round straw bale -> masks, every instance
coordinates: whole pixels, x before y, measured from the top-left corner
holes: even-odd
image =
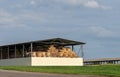
[[[36,57],[36,52],[32,52],[32,57]]]
[[[46,57],[46,52],[42,52],[42,56],[45,57]]]
[[[71,49],[70,48],[66,48],[66,51],[71,51]]]
[[[78,57],[77,54],[74,53],[72,56],[75,58]]]
[[[61,51],[59,54],[59,57],[63,57],[63,53]]]
[[[42,56],[41,52],[37,52],[36,55],[38,57],[42,57]]]
[[[47,52],[46,55],[47,57],[51,57],[51,53],[49,52]]]
[[[64,57],[68,57],[68,54],[63,54]]]
[[[70,53],[67,55],[70,57],[72,57],[72,54]]]

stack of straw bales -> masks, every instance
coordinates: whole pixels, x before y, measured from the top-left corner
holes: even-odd
[[[60,48],[59,57],[72,57],[73,58],[78,57],[76,53],[71,50],[70,48],[65,48],[65,47],[61,49]]]
[[[52,45],[48,48],[47,53],[51,54],[47,57],[58,57],[58,50],[55,46],[54,48],[54,45]]]
[[[49,50],[43,51],[33,51],[32,53],[32,57],[66,57],[77,58],[78,57],[76,53],[74,52],[69,48],[63,47],[60,49],[59,49],[55,47],[53,46],[55,45],[50,45],[51,46],[47,49]],[[30,56],[30,53],[27,53],[28,56]]]
[[[36,52],[36,57],[47,57],[46,54],[46,52],[41,52],[43,51],[39,52]]]

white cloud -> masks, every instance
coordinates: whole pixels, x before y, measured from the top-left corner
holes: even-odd
[[[15,7],[21,7],[19,8],[24,7],[25,7],[29,5],[40,5],[46,3],[53,5],[58,3],[67,5],[68,7],[68,5],[71,6],[83,6],[89,8],[97,8],[107,10],[105,9],[109,9],[111,8],[100,3],[96,0],[29,0],[27,3],[26,5],[26,3],[21,5],[17,4]]]
[[[36,3],[37,2],[33,0],[30,2],[31,5],[35,5]]]
[[[95,0],[54,0],[52,1],[64,3],[71,5],[82,5],[86,7],[93,8],[99,8],[104,9],[108,9],[110,8],[101,4]]]
[[[89,27],[90,32],[91,32],[97,36],[102,37],[110,37],[114,36],[114,32],[111,31],[103,27],[97,26],[93,26]]]
[[[89,1],[85,2],[84,6],[92,8],[100,8],[105,9],[109,9],[111,8],[103,5],[102,5],[96,1],[94,0],[87,0]]]
[[[84,4],[86,7],[97,8],[101,7],[101,6],[98,2],[94,1],[89,1]]]

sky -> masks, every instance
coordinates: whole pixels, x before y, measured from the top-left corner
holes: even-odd
[[[0,45],[23,42],[36,40],[40,40],[52,38],[62,38],[85,42],[86,44],[84,47],[84,56],[86,59],[99,58],[116,58],[120,57],[120,7],[120,0],[0,0]]]

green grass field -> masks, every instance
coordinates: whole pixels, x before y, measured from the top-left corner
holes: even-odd
[[[68,74],[74,74],[89,75],[96,75],[111,76],[113,77],[120,76],[120,65],[100,65],[98,66],[82,66],[84,67],[76,66],[60,66],[62,67],[56,66],[49,66],[45,67],[39,66],[32,66],[34,67],[28,66],[0,66],[0,69],[11,70],[23,71],[32,72],[40,72],[49,73],[53,73]]]

